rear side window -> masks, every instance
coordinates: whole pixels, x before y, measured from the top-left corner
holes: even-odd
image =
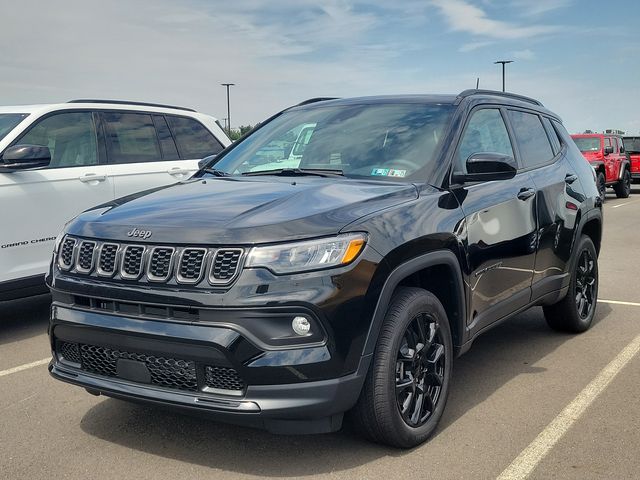
[[[164,116],[160,115],[154,115],[153,120],[158,136],[162,153],[163,160],[174,160],[179,159],[179,157],[176,146]]]
[[[471,117],[464,132],[459,145],[457,157],[457,163],[459,171],[466,172],[466,160],[472,155],[476,153],[500,153],[514,157],[514,155],[511,143],[501,112],[497,109],[482,109],[474,112]]]
[[[182,159],[196,159],[219,153],[223,148],[222,144],[199,122],[190,118],[174,116],[166,116],[168,122],[179,152]]]
[[[132,113],[104,112],[103,117],[108,155],[110,163],[133,163],[158,161],[162,158],[159,144],[152,118],[150,114]]]
[[[513,128],[520,153],[523,166],[525,169],[538,167],[547,164],[553,159],[554,155],[549,139],[538,115],[514,110],[509,110],[509,117]]]
[[[560,153],[562,141],[553,127],[549,118],[543,117],[543,123],[551,140],[552,146],[555,154]]]
[[[18,140],[17,144],[39,145],[48,147],[51,154],[51,161],[48,168],[84,166],[98,164],[96,133],[92,112],[68,112],[51,115],[37,122]]]

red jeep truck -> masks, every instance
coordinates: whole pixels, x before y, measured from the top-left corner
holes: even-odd
[[[627,198],[631,191],[631,170],[630,163],[626,155],[621,135],[607,134],[576,134],[571,136],[579,149],[595,170],[597,178],[597,183],[602,199],[605,199],[606,187],[612,186],[618,198]]]
[[[630,162],[630,168],[631,178],[634,183],[640,183],[640,136],[625,136],[623,139],[624,148],[628,158]]]

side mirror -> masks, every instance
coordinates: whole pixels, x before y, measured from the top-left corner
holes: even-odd
[[[623,145],[620,145],[620,151],[621,155],[623,153],[625,153],[625,149]]]
[[[466,164],[467,173],[454,173],[454,181],[460,183],[486,181],[503,180],[511,179],[516,175],[518,166],[514,158],[508,155],[490,152],[474,153],[467,159]]]
[[[216,155],[214,155],[216,154],[205,157],[198,161],[198,169],[201,170],[207,166],[211,161],[215,159]]]
[[[0,170],[6,170],[10,171],[35,168],[49,166],[51,159],[51,154],[49,148],[45,146],[35,145],[15,145],[6,149],[2,156],[2,162],[0,162]]]
[[[606,156],[613,153],[613,147],[611,146],[605,146],[604,149],[604,155]]]

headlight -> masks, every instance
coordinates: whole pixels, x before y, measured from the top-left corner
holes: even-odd
[[[293,243],[255,247],[249,253],[245,267],[262,267],[267,268],[277,274],[283,274],[328,268],[349,264],[357,257],[362,250],[366,242],[366,236],[360,233],[356,233]]]

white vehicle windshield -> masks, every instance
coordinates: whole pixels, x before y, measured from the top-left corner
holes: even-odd
[[[29,115],[28,114],[20,113],[0,113],[0,141],[16,126],[25,118]]]
[[[336,170],[348,177],[384,177],[390,180],[411,180],[420,178],[420,174],[433,160],[455,106],[448,104],[422,103],[379,103],[367,105],[347,105],[292,109],[277,117],[255,132],[222,157],[211,167],[231,175],[252,174],[286,169],[319,170]]]

